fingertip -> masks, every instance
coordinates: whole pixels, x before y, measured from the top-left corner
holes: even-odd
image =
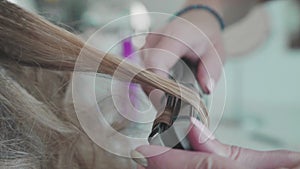
[[[135,150],[141,152],[141,153],[145,152],[149,151],[147,150],[152,146],[150,145],[140,145],[142,146],[138,146]]]
[[[140,146],[130,152],[130,155],[132,159],[133,160],[137,163],[138,167],[136,168],[148,168],[149,166],[149,161],[151,158],[152,157],[158,154],[156,151],[161,149],[153,148],[152,146],[148,145],[144,145]]]
[[[148,152],[151,148],[150,147],[152,146],[148,145],[143,145],[139,146],[134,150],[139,152],[146,156],[148,153]]]
[[[180,156],[178,152],[175,156],[173,151],[177,151],[172,149],[171,148],[153,145],[144,145],[137,147],[134,151],[135,151],[141,154],[143,157],[139,156],[140,158],[138,159],[143,159],[144,156],[144,158],[145,160],[136,160],[136,158],[131,158],[139,164],[143,166],[148,169],[156,169],[161,168],[165,169],[167,167],[165,166],[173,165],[173,159],[180,158],[181,154]],[[174,158],[171,159],[170,156]],[[145,162],[146,159],[147,162]],[[173,168],[175,167],[170,167]]]
[[[208,94],[212,94],[215,88],[215,80],[213,78],[209,78],[208,82],[206,84],[206,89],[208,92]]]
[[[136,150],[132,150],[130,153],[131,159],[133,160],[139,165],[143,167],[147,167],[148,165],[148,161],[145,156],[138,151]]]
[[[198,66],[198,69],[197,76],[199,84],[205,94],[211,94],[214,92],[216,84],[220,76],[221,72],[222,69],[217,65],[210,64],[206,61],[205,60],[201,60]],[[203,59],[205,59],[204,57]]]
[[[198,82],[204,94],[211,94],[211,90],[212,89],[208,88],[208,84],[207,86],[209,79],[207,71],[204,66],[202,62],[200,61],[199,65],[198,63],[197,78]]]

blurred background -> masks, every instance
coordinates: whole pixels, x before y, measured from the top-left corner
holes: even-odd
[[[215,102],[224,102],[222,93],[226,92],[224,113],[220,124],[218,119],[220,113],[211,111],[212,124],[217,126],[216,136],[225,143],[263,150],[283,148],[294,150],[300,150],[300,49],[299,41],[300,15],[299,5],[296,0],[277,0],[266,4],[253,10],[243,21],[231,26],[224,32],[225,46],[230,58],[225,67],[225,75],[222,79],[220,84],[227,84],[217,86],[214,96]],[[145,1],[101,0],[10,0],[29,10],[44,16],[51,21],[79,35],[84,39],[88,39],[95,31],[117,18],[136,12],[160,12],[172,14],[182,6],[184,0],[166,0],[162,6],[160,0]],[[140,20],[127,22],[121,22],[105,30],[102,36],[95,44],[106,49],[117,39],[129,32],[138,32],[142,30],[149,30],[157,28],[158,23],[163,23],[167,20],[152,20],[146,17]],[[117,45],[110,51],[120,55],[124,55],[124,45]],[[143,38],[132,39],[133,47],[137,49],[143,45]]]

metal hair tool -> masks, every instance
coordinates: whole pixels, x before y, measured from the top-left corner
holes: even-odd
[[[188,133],[188,129],[190,125],[190,118],[193,117],[200,120],[200,116],[194,107],[178,98],[169,94],[165,94],[166,104],[165,108],[162,112],[156,119],[153,124],[152,131],[148,138],[149,143],[153,145],[158,145],[163,146],[180,149],[191,150],[191,147],[187,138],[185,137]],[[195,71],[196,66],[194,66],[186,60],[181,60],[174,66],[172,74],[175,81],[188,87],[196,92],[198,92],[201,99],[203,99],[203,93],[199,86],[194,74],[195,74],[196,70]]]

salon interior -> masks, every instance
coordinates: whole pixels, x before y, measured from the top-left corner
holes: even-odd
[[[300,88],[300,65],[300,41],[296,38],[299,34],[300,22],[299,18],[300,14],[299,6],[296,1],[289,0],[273,1],[252,9],[244,20],[228,27],[222,34],[224,39],[225,49],[229,58],[224,65],[222,77],[215,90],[211,95],[205,96],[210,118],[210,128],[219,140],[225,143],[261,150],[283,149],[294,150],[300,149],[299,121],[300,117]],[[160,0],[145,1],[99,0],[9,0],[28,10],[43,16],[53,23],[57,24],[78,35],[88,43],[95,44],[98,48],[120,56],[124,54],[124,35],[147,30],[154,30],[164,23],[168,22],[168,18],[183,4],[183,0],[168,0],[164,2],[169,5],[162,5]],[[137,51],[145,44],[145,35],[132,37],[130,43],[133,51]],[[141,13],[150,12],[149,16],[142,18],[133,18],[131,14]],[[151,12],[161,13],[162,17],[152,17]],[[111,103],[104,101],[104,106]]]

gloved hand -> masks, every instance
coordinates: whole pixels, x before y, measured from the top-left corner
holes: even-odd
[[[143,48],[143,54],[142,58],[145,68],[146,68],[164,77],[168,77],[167,73],[175,64],[180,58],[184,57],[194,62],[197,67],[197,79],[204,93],[208,94],[212,92],[216,82],[219,80],[221,73],[222,67],[225,57],[221,35],[221,30],[220,25],[215,17],[209,12],[202,10],[191,10],[179,16],[182,18],[176,18],[162,28],[149,34],[146,38],[146,42]],[[146,89],[146,92],[152,89]],[[186,21],[182,21],[183,17]]]
[[[149,146],[147,145],[138,147],[132,154],[133,157],[145,157],[143,158],[133,158],[146,169],[273,169],[286,168],[293,169],[300,168],[300,153],[281,150],[277,151],[257,151],[234,146],[231,146],[223,144],[213,137],[209,130],[205,127],[197,120],[192,118],[191,121],[190,131],[188,137],[192,146],[195,151],[188,151],[172,149],[169,149],[165,147],[155,146]]]

